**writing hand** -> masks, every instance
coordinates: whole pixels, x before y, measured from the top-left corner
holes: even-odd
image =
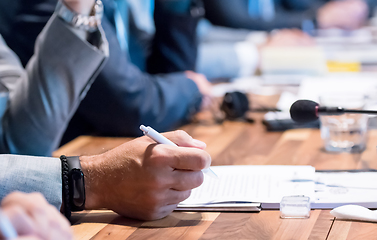
[[[163,144],[158,144],[153,140],[147,137],[141,137],[126,143],[112,150],[100,155],[88,157],[80,157],[81,163],[85,177],[87,198],[86,208],[91,209],[106,208],[128,217],[146,220],[158,219],[166,216],[174,210],[178,203],[189,197],[192,189],[201,185],[203,181],[203,174],[201,170],[210,166],[211,159],[208,153],[202,150],[206,145],[202,142],[195,140],[184,131],[176,131],[162,134],[180,147]]]

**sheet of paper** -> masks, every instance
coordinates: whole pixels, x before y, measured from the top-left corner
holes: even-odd
[[[350,204],[351,203],[361,205],[368,207],[377,207],[377,172],[317,172],[315,175],[316,184],[315,185],[315,205],[320,205],[323,207],[328,207],[332,208],[346,204]]]
[[[303,81],[300,86],[298,94],[298,99],[307,99],[312,100],[318,102],[320,95],[325,94],[333,93],[344,94],[366,94],[364,95],[372,94],[377,92],[377,86],[376,75],[362,74],[334,74],[330,77],[316,78],[308,78]]]
[[[358,73],[350,74],[334,73],[324,77],[306,77],[301,83],[297,95],[289,93],[283,93],[280,98],[277,104],[277,108],[285,110],[290,109],[291,105],[298,99],[306,99],[318,102],[320,95],[332,93],[348,95],[346,94],[362,94],[369,97],[368,98],[367,106],[364,108],[371,110],[377,109],[377,75],[369,73]]]
[[[272,95],[277,93],[277,89],[274,87],[268,86],[264,86],[263,84],[263,80],[262,78],[257,76],[252,76],[254,77],[249,77],[233,79],[233,81],[228,83],[222,83],[214,85],[211,90],[211,96],[216,97],[221,97],[223,96],[228,92],[238,91],[251,93],[255,93],[259,95]]]
[[[193,205],[206,205],[214,203],[241,203],[260,202],[279,203],[283,196],[296,195],[305,195],[312,198],[314,193],[314,177],[315,169],[310,166],[285,166],[275,165],[271,166],[267,165],[255,166],[256,165],[236,166],[215,166],[210,168],[219,176],[219,180],[205,176],[204,183],[199,187],[193,190],[191,196],[178,206]]]

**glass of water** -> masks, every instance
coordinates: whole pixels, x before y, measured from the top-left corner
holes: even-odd
[[[340,115],[320,115],[320,123],[321,137],[324,142],[324,148],[330,152],[361,152],[366,149],[368,122],[368,115],[364,114],[352,114],[347,113]],[[320,96],[320,105],[327,107],[342,107],[348,109],[363,109],[366,103],[367,98],[365,95],[351,94],[328,94]]]

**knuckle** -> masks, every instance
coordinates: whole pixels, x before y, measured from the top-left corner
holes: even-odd
[[[24,216],[27,215],[25,211],[21,206],[15,205],[13,206],[11,206],[9,210],[10,216],[10,217],[15,219],[19,219],[19,218]]]
[[[196,175],[193,179],[194,188],[198,187],[203,183],[204,179],[204,174],[202,172],[198,172],[198,174],[196,174]]]
[[[200,156],[198,156],[197,160],[198,168],[203,169],[209,166],[210,161],[211,163],[211,159],[210,155],[207,152],[203,151],[202,150]]]
[[[40,203],[46,203],[47,205],[47,202],[45,198],[41,193],[37,192],[32,192],[34,193],[30,193],[30,199],[31,197],[34,201],[38,201]]]
[[[198,187],[203,183],[204,179],[204,174],[200,171],[195,172],[191,173],[189,178],[187,177],[182,178],[178,179],[177,186],[184,186],[184,189],[187,190],[193,189]]]
[[[187,139],[188,137],[192,138],[189,136],[189,134],[182,130],[178,130],[174,131],[175,136],[179,139]]]
[[[157,146],[153,148],[153,156],[154,156],[158,159],[166,156],[167,155],[167,151],[164,145],[161,144],[157,145]],[[159,162],[158,160],[157,162]]]

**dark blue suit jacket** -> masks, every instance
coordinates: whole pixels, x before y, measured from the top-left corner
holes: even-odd
[[[206,11],[206,16],[213,24],[235,28],[242,28],[254,30],[269,30],[283,28],[301,28],[302,22],[305,20],[315,20],[316,12],[320,6],[321,6],[328,0],[274,0],[275,8],[275,18],[270,21],[264,21],[261,19],[255,19],[250,16],[248,12],[248,0],[204,0],[204,3]]]
[[[116,136],[140,136],[139,124],[149,125],[160,131],[173,129],[189,121],[192,114],[198,111],[201,101],[201,95],[195,83],[191,80],[186,78],[183,73],[171,73],[187,70],[194,70],[197,44],[194,32],[199,18],[188,15],[178,15],[166,12],[159,6],[163,1],[157,0],[155,10],[156,34],[151,45],[151,50],[145,64],[150,73],[166,73],[154,75],[140,71],[121,50],[116,36],[116,32],[113,22],[105,17],[102,22],[110,48],[110,57],[79,107],[69,126],[63,142],[67,141],[80,134],[92,134]],[[5,29],[12,29],[11,35],[6,30],[4,37],[9,45],[20,57],[25,64],[31,56],[36,36],[41,30],[53,12],[57,0],[12,0],[21,2],[20,7],[12,23],[7,25]]]

